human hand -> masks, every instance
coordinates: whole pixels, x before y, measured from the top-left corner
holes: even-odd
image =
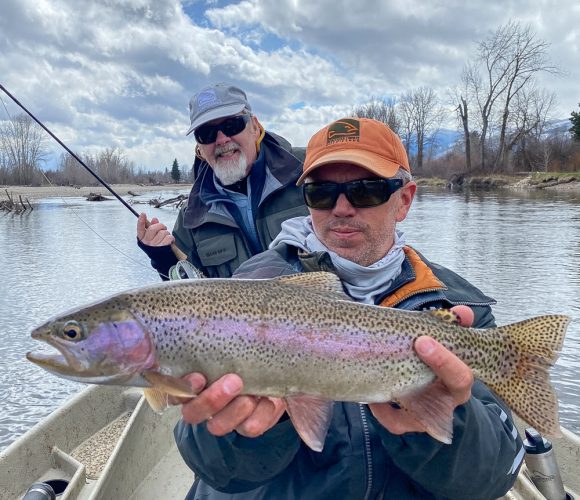
[[[456,356],[432,338],[427,336],[420,336],[415,342],[414,347],[417,354],[433,371],[437,378],[427,390],[437,392],[441,400],[445,399],[445,403],[450,411],[450,418],[452,418],[453,409],[469,400],[474,379],[471,369]],[[398,435],[409,432],[426,432],[427,428],[420,419],[421,415],[420,411],[413,411],[413,399],[411,398],[407,401],[401,398],[402,407],[408,410],[395,408],[389,403],[368,404],[372,413],[383,426],[392,433]]]
[[[161,246],[170,245],[175,242],[175,238],[165,225],[159,222],[159,220],[155,217],[149,222],[145,213],[141,213],[138,218],[137,225],[137,238],[144,244],[150,246]]]
[[[207,381],[201,373],[193,373],[184,377],[191,385],[192,389],[198,396],[192,399],[187,399],[170,397],[169,404],[182,404],[182,414],[183,420],[193,425],[207,421],[207,428],[210,433],[217,436],[222,436],[234,431],[246,437],[258,437],[275,425],[283,414],[286,408],[284,401],[278,398],[262,397],[240,395],[243,389],[243,380],[235,374],[226,374],[206,388]]]

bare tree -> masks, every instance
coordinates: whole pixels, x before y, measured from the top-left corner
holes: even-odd
[[[45,138],[40,127],[26,114],[21,113],[0,124],[0,159],[3,168],[11,173],[13,184],[30,184],[34,181],[35,173],[40,169],[40,165],[47,157]]]
[[[552,157],[551,142],[548,137],[544,137],[551,114],[556,102],[556,94],[534,88],[524,89],[515,96],[508,126],[509,134],[506,138],[506,150],[510,151],[518,144],[525,164],[535,170],[547,171]]]
[[[387,99],[381,98],[371,97],[371,99],[366,103],[354,108],[352,112],[353,116],[375,119],[389,126],[396,134],[400,135],[401,121],[396,112],[396,99],[392,98]]]
[[[134,180],[135,176],[133,163],[125,159],[123,152],[116,148],[108,148],[94,155],[84,154],[80,157],[86,165],[108,183],[117,183],[130,182]],[[95,185],[99,182],[69,154],[62,154],[57,172],[53,173],[53,178],[58,182],[62,184],[83,185]]]
[[[443,114],[436,95],[432,88],[425,87],[421,87],[404,93],[400,99],[404,115],[407,122],[411,124],[417,147],[416,166],[417,170],[421,171],[423,167],[424,152],[426,143],[430,135],[434,136],[440,125]]]
[[[536,35],[530,25],[523,26],[518,23],[511,22],[506,25],[505,30],[510,39],[509,50],[505,56],[506,79],[507,85],[505,95],[500,131],[500,137],[498,157],[495,165],[503,169],[506,160],[505,155],[509,148],[506,143],[506,138],[511,102],[527,86],[532,83],[535,75],[540,72],[558,73],[558,68],[549,63],[547,53],[549,46],[547,42],[537,39]]]
[[[548,43],[538,39],[530,26],[523,26],[518,22],[511,21],[497,29],[489,38],[478,43],[478,61],[483,63],[483,75],[480,86],[474,79],[473,86],[477,99],[482,122],[482,143],[481,160],[483,169],[487,168],[485,144],[488,138],[490,124],[496,105],[501,105],[501,111],[498,110],[498,128],[499,132],[498,151],[493,166],[494,171],[505,167],[506,153],[509,149],[507,139],[510,112],[513,100],[524,88],[532,83],[535,76],[540,72],[558,73],[558,69],[549,63],[547,55]]]
[[[451,91],[450,99],[452,104],[455,108],[458,120],[460,121],[464,136],[466,172],[471,172],[473,167],[472,164],[472,143],[471,139],[472,135],[469,110],[471,104],[474,100],[474,89],[480,88],[478,73],[472,63],[469,63],[463,68],[460,79],[460,84]]]
[[[400,135],[404,144],[409,161],[411,161],[411,148],[413,144],[413,112],[411,102],[401,99],[398,104],[398,108],[401,126],[401,130]]]

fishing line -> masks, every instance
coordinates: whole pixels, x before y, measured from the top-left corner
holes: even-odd
[[[104,242],[119,253],[132,262],[162,277],[169,279],[167,275],[158,272],[142,262],[135,259],[114,245],[103,236],[97,232],[94,228],[79,215],[73,205],[69,204],[65,197],[61,196],[59,197],[63,202],[82,223]],[[13,119],[2,97],[0,95],[0,100],[8,117],[13,123]],[[39,169],[44,178],[51,187],[58,188],[50,180],[43,170]],[[122,201],[124,205],[130,208],[131,212],[139,216],[139,214],[123,200]],[[0,88],[6,92],[4,88],[0,83]],[[70,153],[69,149],[65,147],[66,150]],[[74,154],[73,156],[80,162]],[[42,127],[47,131],[46,127]]]

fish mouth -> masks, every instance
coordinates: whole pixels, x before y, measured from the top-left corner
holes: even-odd
[[[47,370],[62,373],[70,373],[70,365],[64,356],[60,354],[52,354],[35,351],[26,353],[26,358],[30,361]]]
[[[42,340],[55,349],[59,351],[59,354],[41,351],[31,351],[26,354],[26,358],[30,361],[47,370],[56,374],[69,375],[87,370],[86,367],[75,357],[73,353],[69,352],[64,345],[60,345],[58,340],[47,338],[39,332],[33,332],[32,337],[37,340]]]
[[[80,356],[76,356],[69,343],[49,336],[41,329],[33,331],[31,335],[33,339],[44,342],[59,352],[55,353],[44,351],[31,351],[26,354],[26,358],[33,363],[52,373],[69,378],[76,376],[80,379],[80,374],[83,374],[82,378],[85,379],[85,374],[90,377],[94,374],[90,368],[90,363],[83,361]]]

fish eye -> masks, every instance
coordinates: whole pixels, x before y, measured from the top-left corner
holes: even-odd
[[[62,333],[65,338],[69,340],[81,340],[83,332],[82,328],[78,322],[74,321],[69,321],[65,323],[62,329]]]

